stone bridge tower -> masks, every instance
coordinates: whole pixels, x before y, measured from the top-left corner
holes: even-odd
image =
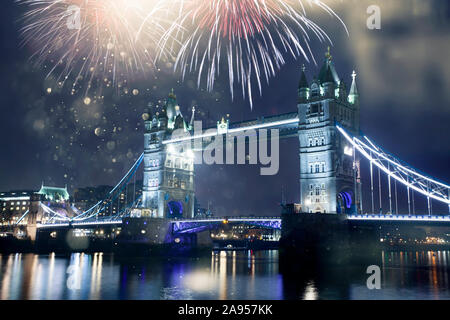
[[[144,145],[144,161],[142,215],[157,218],[193,218],[195,197],[194,190],[194,159],[192,150],[185,150],[183,144],[163,144],[164,140],[170,139],[174,130],[182,130],[186,132],[192,130],[193,115],[189,124],[185,121],[178,105],[173,89],[164,106],[161,110],[152,113],[149,109],[142,115],[145,124]]]
[[[352,146],[348,144],[338,131],[335,124],[339,124],[349,132],[355,135],[359,135],[359,116],[360,112],[359,99],[356,83],[356,75],[353,71],[351,90],[347,92],[345,84],[337,75],[329,49],[324,63],[317,77],[309,85],[303,66],[298,92],[298,101],[300,157],[300,191],[302,211],[313,213],[356,213],[360,207],[360,186],[359,163]]]

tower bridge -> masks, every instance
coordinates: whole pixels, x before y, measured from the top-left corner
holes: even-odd
[[[299,214],[319,214],[340,216],[352,223],[360,224],[377,222],[388,223],[432,224],[449,225],[450,217],[446,211],[438,215],[433,214],[433,201],[448,205],[450,212],[450,186],[436,179],[429,177],[392,156],[360,133],[360,102],[355,71],[351,76],[351,83],[349,91],[344,81],[337,73],[331,55],[327,55],[317,77],[310,84],[303,67],[298,88],[297,110],[289,113],[232,123],[227,118],[217,122],[217,127],[195,130],[194,109],[188,122],[182,113],[174,91],[170,93],[164,107],[160,110],[146,110],[143,115],[145,127],[144,140],[144,151],[129,170],[105,198],[89,209],[70,218],[42,203],[31,205],[27,218],[22,217],[21,222],[29,231],[59,228],[104,225],[124,225],[124,221],[135,220],[173,234],[200,232],[220,223],[224,218],[196,219],[194,215],[195,183],[195,151],[204,150],[213,139],[236,139],[238,135],[265,129],[277,129],[279,138],[297,137],[299,142],[300,194]],[[115,215],[99,218],[99,214],[117,199],[119,195],[136,176],[139,166],[143,166],[143,198],[134,199],[119,209]],[[276,229],[281,229],[281,218],[228,217],[229,221],[256,225]],[[370,169],[370,181],[364,183],[370,186],[370,204],[363,207],[361,161],[368,161]],[[400,214],[398,206],[397,185],[407,190],[408,211]],[[386,175],[389,204],[389,210],[383,209],[381,173]],[[428,211],[424,214],[415,210],[414,202],[419,195],[426,200]],[[159,243],[166,241],[167,237],[160,236],[158,240],[150,240]],[[152,228],[148,234],[161,232]],[[183,135],[174,135],[179,131]],[[378,181],[375,173],[378,169]]]

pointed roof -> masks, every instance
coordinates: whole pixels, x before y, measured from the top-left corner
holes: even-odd
[[[189,125],[191,127],[193,126],[195,115],[195,106],[192,107],[192,112],[191,119]]]
[[[355,71],[353,71],[352,76],[352,83],[349,95],[351,95],[355,96],[359,95],[358,92],[356,82],[356,77],[357,75]]]
[[[178,105],[177,103],[176,96],[174,93],[174,89],[172,89],[168,96],[167,102],[166,103],[166,107],[167,117],[172,120],[173,119],[176,117],[176,106]]]
[[[305,72],[305,65],[303,65],[302,68],[301,78],[299,84],[299,88],[309,88],[309,86]]]
[[[321,79],[321,83],[325,84],[326,83],[335,83],[335,81],[333,75],[333,74],[329,65],[328,65],[324,76],[322,80]]]
[[[337,73],[333,62],[332,61],[332,57],[330,53],[330,49],[328,46],[328,50],[325,56],[326,58],[323,65],[320,70],[318,78],[321,83],[323,84],[329,82],[333,82],[336,84],[340,83],[339,82],[339,77]]]
[[[174,129],[185,129],[186,127],[186,125],[184,119],[181,114],[180,114],[176,116],[174,125]]]
[[[65,188],[51,187],[46,186],[42,185],[40,190],[36,193],[43,195],[44,195],[45,199],[48,200],[53,201],[68,200],[70,197],[67,190],[67,185]]]

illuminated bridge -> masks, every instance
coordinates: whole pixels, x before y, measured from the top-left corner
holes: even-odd
[[[370,222],[450,225],[450,186],[413,168],[384,150],[361,132],[359,125],[360,103],[356,82],[356,75],[353,71],[351,87],[348,92],[344,83],[338,75],[329,55],[314,82],[309,83],[303,69],[298,90],[298,104],[295,112],[233,123],[226,119],[217,122],[217,127],[207,129],[197,128],[194,119],[194,109],[189,123],[182,115],[175,94],[171,92],[164,108],[157,111],[147,110],[143,115],[145,125],[144,142],[144,152],[106,197],[87,210],[71,216],[41,202],[36,202],[18,223],[40,229],[64,227],[85,227],[101,225],[123,225],[124,220],[136,219],[177,234],[201,232],[226,220],[280,230],[282,218],[235,217],[203,219],[194,217],[194,170],[196,157],[205,153],[225,149],[222,144],[214,150],[214,143],[224,143],[233,145],[237,142],[237,159],[254,165],[257,157],[246,157],[246,148],[251,153],[264,146],[263,142],[270,143],[280,138],[296,137],[299,142],[300,177],[293,177],[300,180],[300,214],[330,214],[341,215],[353,223],[372,223]],[[143,194],[141,198],[131,199],[113,215],[104,216],[108,207],[113,203],[118,203],[118,197],[136,178],[140,167],[143,172]],[[149,229],[148,235],[156,234],[157,229]],[[239,148],[239,141],[244,143],[245,148]],[[277,152],[276,147],[271,145],[272,152]],[[362,174],[365,167],[369,173]],[[364,198],[370,201],[363,204]]]

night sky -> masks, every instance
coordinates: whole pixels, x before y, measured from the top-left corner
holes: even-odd
[[[59,88],[54,77],[47,77],[43,67],[34,66],[29,60],[33,48],[20,47],[19,20],[22,10],[10,0],[2,1],[1,19],[0,138],[0,190],[38,189],[42,183],[54,186],[68,185],[70,193],[79,186],[114,185],[143,151],[143,133],[142,112],[149,102],[154,103],[166,97],[173,87],[183,114],[189,118],[193,104],[203,113],[202,118],[215,121],[229,113],[231,122],[264,116],[295,111],[297,88],[302,64],[305,63],[309,80],[318,73],[328,44],[312,41],[311,46],[319,65],[290,58],[269,85],[264,85],[262,97],[255,96],[252,110],[248,102],[238,97],[231,101],[226,78],[218,79],[214,91],[210,93],[196,86],[194,77],[181,81],[181,76],[165,66],[151,75],[130,81],[128,94],[110,89],[103,91],[104,98],[102,102],[83,103],[84,95],[70,95],[67,87]],[[361,98],[361,130],[386,150],[418,169],[445,182],[450,183],[450,95],[447,90],[450,86],[450,8],[448,0],[327,0],[348,26],[349,36],[335,19],[323,13],[310,12],[312,18],[321,24],[333,41],[331,52],[338,72],[349,88],[353,68],[357,73],[358,88]],[[298,141],[294,138],[282,140],[280,171],[277,176],[259,176],[259,166],[196,166],[196,196],[204,206],[210,201],[217,215],[279,215],[282,185],[288,202],[299,202],[299,170]],[[382,30],[370,30],[366,28],[367,6],[377,3],[381,8]],[[435,209],[445,212],[445,207],[436,204]],[[139,94],[133,96],[132,89],[139,89]],[[364,206],[369,206],[367,192]]]

